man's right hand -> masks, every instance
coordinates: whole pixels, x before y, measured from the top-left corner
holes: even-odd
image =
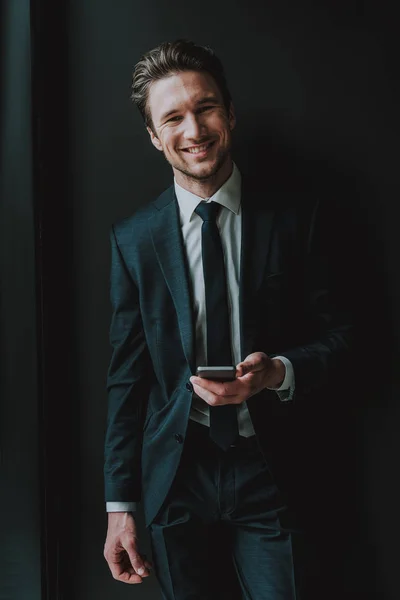
[[[149,571],[153,566],[140,555],[138,547],[138,538],[136,532],[136,524],[134,518],[130,512],[110,512],[108,515],[108,528],[104,551],[104,556],[115,579],[130,584],[141,583],[144,577],[149,576]]]

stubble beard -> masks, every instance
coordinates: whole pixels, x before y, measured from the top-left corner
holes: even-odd
[[[201,182],[208,182],[215,178],[223,166],[230,155],[230,147],[226,148],[220,149],[217,154],[216,161],[214,166],[210,172],[204,175],[199,174],[195,173],[188,168],[186,168],[181,164],[177,164],[172,161],[168,159],[164,151],[163,153],[165,158],[170,165],[173,169],[177,170],[185,176],[190,179]]]

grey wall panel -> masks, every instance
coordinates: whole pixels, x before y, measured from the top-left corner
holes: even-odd
[[[5,600],[39,600],[41,596],[40,523],[38,450],[39,446],[38,431],[37,356],[35,271],[35,247],[32,181],[31,97],[30,4],[27,0],[17,2],[3,2],[1,9],[1,51],[0,120],[1,140],[0,171],[0,433],[0,597]]]

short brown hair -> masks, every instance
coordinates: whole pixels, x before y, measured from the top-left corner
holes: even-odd
[[[153,129],[153,124],[147,103],[150,85],[155,81],[183,71],[205,71],[213,77],[221,93],[225,107],[228,113],[231,102],[231,96],[228,88],[222,63],[209,46],[200,46],[191,41],[182,39],[171,42],[165,42],[144,54],[137,63],[134,68],[132,82],[132,91],[131,98],[138,108],[146,125]]]

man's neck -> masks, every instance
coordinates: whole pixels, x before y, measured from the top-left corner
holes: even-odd
[[[233,169],[233,163],[230,157],[217,173],[208,179],[204,180],[198,180],[188,176],[179,171],[174,171],[176,181],[180,187],[201,198],[209,198],[215,194],[229,178],[231,176]]]

